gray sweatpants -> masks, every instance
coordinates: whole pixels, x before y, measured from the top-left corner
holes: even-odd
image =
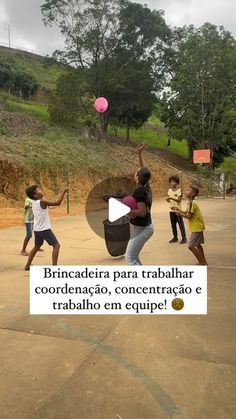
[[[133,230],[127,248],[125,256],[125,259],[128,265],[142,265],[141,261],[140,260],[139,255],[144,245],[150,238],[153,234],[154,232],[154,228],[152,224],[149,225],[145,227],[137,226],[133,226]]]

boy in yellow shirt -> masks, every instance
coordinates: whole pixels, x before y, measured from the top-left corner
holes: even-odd
[[[190,186],[187,190],[185,194],[189,202],[188,203],[186,211],[182,211],[176,208],[175,209],[176,214],[188,219],[189,225],[189,229],[191,233],[188,243],[188,247],[190,251],[194,254],[198,261],[200,265],[207,265],[207,263],[202,245],[204,242],[204,235],[203,231],[205,230],[205,226],[202,214],[198,205],[195,200],[195,198],[199,193],[199,189],[194,186]]]

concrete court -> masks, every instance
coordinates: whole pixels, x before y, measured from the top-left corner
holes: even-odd
[[[210,267],[208,275],[208,316],[28,316],[28,274],[22,270],[25,260],[19,253],[24,233],[23,226],[0,231],[0,419],[162,419],[167,418],[202,419],[223,419],[236,417],[235,384],[236,380],[235,295],[236,260],[235,255],[236,200],[199,200],[207,225],[205,250]],[[113,260],[107,253],[102,239],[98,237],[89,229],[84,216],[54,220],[53,227],[61,242],[60,264],[124,264],[123,260]],[[156,229],[155,235],[149,242],[142,253],[143,264],[191,264],[195,262],[186,246],[167,243],[171,236],[166,205],[161,201],[155,201],[153,208],[153,219]],[[45,252],[36,258],[35,264],[50,264],[50,249],[45,246]]]

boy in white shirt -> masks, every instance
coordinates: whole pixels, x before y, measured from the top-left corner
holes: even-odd
[[[170,205],[170,220],[173,234],[173,238],[169,241],[169,243],[173,243],[178,242],[178,238],[177,225],[178,223],[182,238],[182,239],[179,244],[183,244],[187,242],[186,233],[184,224],[182,216],[177,214],[175,211],[177,209],[181,210],[182,191],[181,190],[179,186],[180,182],[179,177],[175,175],[174,175],[169,178],[169,182],[170,188],[167,195],[168,195],[166,199],[167,201]]]
[[[53,201],[47,200],[44,196],[42,191],[36,184],[26,189],[26,194],[32,201],[33,199],[32,209],[34,217],[34,224],[35,246],[31,251],[29,255],[25,270],[29,270],[31,264],[37,252],[39,251],[45,240],[49,245],[53,247],[52,254],[52,265],[57,265],[58,257],[59,255],[60,245],[56,237],[51,229],[51,225],[48,210],[48,206],[60,206],[62,202],[64,197],[68,190],[66,187],[59,198]]]

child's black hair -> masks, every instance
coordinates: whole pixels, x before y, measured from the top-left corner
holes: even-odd
[[[145,186],[149,181],[151,177],[151,173],[149,169],[144,167],[143,167],[138,170],[136,175],[137,175],[139,182],[140,185]]]
[[[169,183],[172,181],[177,182],[175,183],[180,184],[180,180],[178,175],[173,175],[169,177]]]
[[[33,200],[36,200],[36,197],[34,196],[36,191],[38,187],[38,185],[33,185],[31,186],[26,189],[26,193],[27,197],[28,197]]]
[[[194,195],[194,197],[198,196],[199,195],[199,191],[198,187],[194,186],[195,185],[190,185],[190,189],[193,191]]]

